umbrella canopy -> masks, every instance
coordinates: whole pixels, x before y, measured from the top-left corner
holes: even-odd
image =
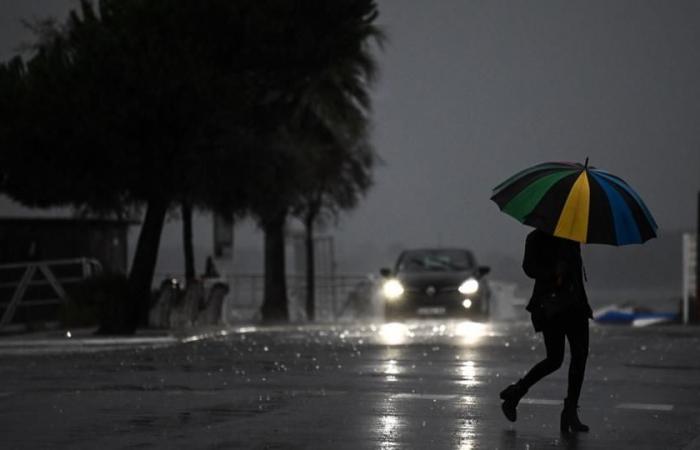
[[[517,173],[494,188],[491,199],[507,214],[524,223],[556,236],[584,243],[598,243],[616,245],[642,243],[656,236],[657,224],[639,195],[623,179],[604,171],[589,166],[586,158],[586,163],[552,162],[539,164]]]

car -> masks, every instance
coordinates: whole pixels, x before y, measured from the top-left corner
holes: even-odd
[[[438,317],[487,318],[489,314],[489,305],[491,294],[488,281],[485,277],[490,271],[489,266],[479,266],[471,250],[457,248],[425,248],[404,250],[399,256],[393,270],[384,267],[380,272],[383,278],[380,288],[380,294],[384,301],[385,320],[402,319],[412,317]]]

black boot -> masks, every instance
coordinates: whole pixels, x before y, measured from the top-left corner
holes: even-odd
[[[527,388],[524,387],[520,379],[517,383],[510,385],[500,393],[500,398],[504,400],[502,404],[502,410],[507,419],[512,422],[515,422],[517,418],[517,413],[516,409],[520,400],[527,392]]]
[[[589,432],[589,427],[581,422],[578,416],[577,410],[578,406],[572,402],[565,398],[564,404],[564,408],[561,414],[560,430],[565,433],[570,431],[575,432]]]

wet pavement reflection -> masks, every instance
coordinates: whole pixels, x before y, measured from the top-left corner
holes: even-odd
[[[543,356],[543,345],[527,324],[439,320],[386,323],[236,327],[194,334],[172,344],[88,353],[74,347],[63,352],[4,353],[0,373],[0,428],[6,448],[291,448],[346,449],[617,448],[685,448],[700,443],[700,331],[675,328],[638,329],[593,327],[589,370],[581,401],[581,415],[593,429],[585,435],[561,435],[557,426],[566,380],[565,367],[535,386],[518,408],[519,421],[513,424],[503,419],[497,393]]]

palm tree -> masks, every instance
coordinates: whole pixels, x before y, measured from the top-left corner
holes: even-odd
[[[260,56],[261,64],[269,68],[268,77],[260,76],[260,83],[265,86],[264,107],[277,113],[277,117],[271,116],[267,136],[273,135],[274,143],[263,150],[259,161],[266,161],[261,169],[269,174],[268,183],[263,183],[257,196],[266,200],[254,202],[261,211],[258,215],[266,237],[266,270],[263,318],[282,319],[287,317],[284,263],[284,225],[290,211],[304,218],[309,233],[313,233],[313,226],[321,211],[351,207],[371,183],[370,170],[375,159],[368,143],[370,100],[369,87],[376,73],[376,63],[372,54],[372,42],[382,43],[383,35],[375,23],[378,14],[375,0],[313,0],[291,3],[286,0],[268,0],[270,22]],[[308,295],[313,296],[313,260],[307,262],[309,284]],[[350,173],[362,172],[360,178],[353,178]],[[312,248],[306,254],[313,259]],[[353,172],[349,167],[362,168]]]
[[[370,88],[377,74],[377,65],[373,53],[373,44],[381,45],[385,38],[383,31],[374,23],[378,14],[374,1],[348,2],[342,5],[350,9],[357,7],[361,14],[341,16],[337,24],[334,40],[324,40],[326,55],[324,69],[299,89],[293,125],[309,162],[305,168],[301,192],[293,211],[305,225],[306,269],[306,309],[308,320],[313,320],[315,313],[315,269],[313,233],[316,222],[325,214],[337,218],[340,211],[354,208],[372,184],[372,170],[377,158],[369,140],[371,103]]]

